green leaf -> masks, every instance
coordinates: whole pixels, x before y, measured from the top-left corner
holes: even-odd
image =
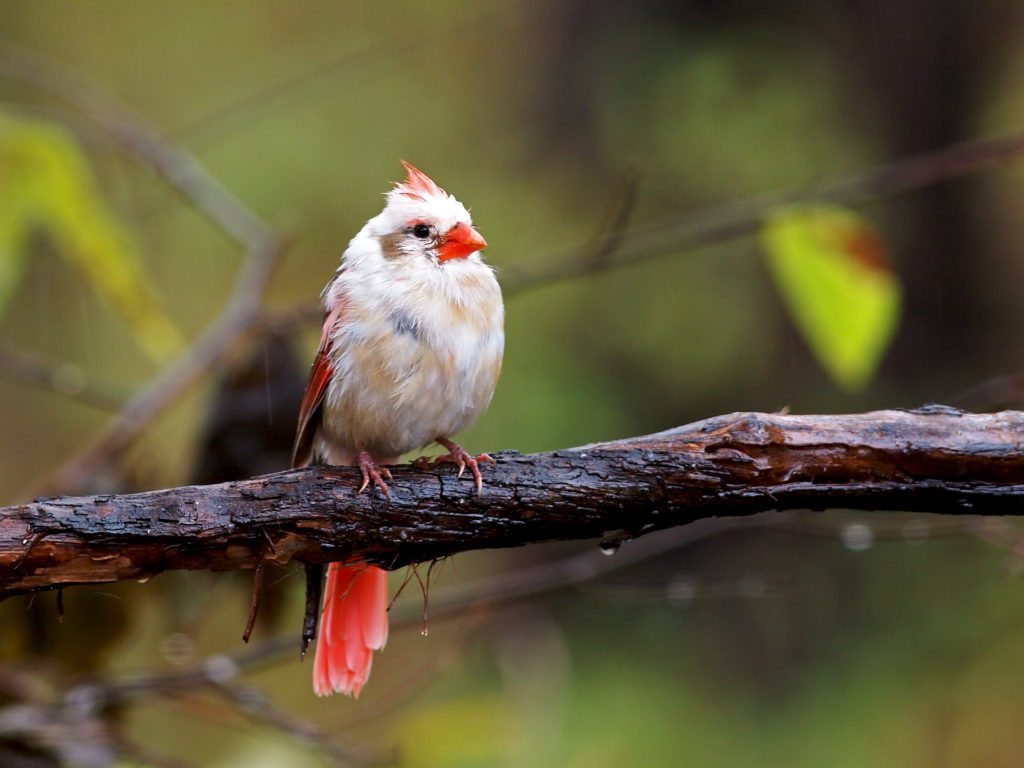
[[[790,314],[818,361],[837,384],[848,392],[863,389],[872,378],[897,327],[901,300],[900,284],[889,264],[883,243],[875,230],[860,216],[841,208],[826,206],[781,209],[768,218],[763,226],[761,237],[772,276]]]
[[[183,346],[183,337],[164,310],[161,298],[147,279],[140,257],[128,232],[107,208],[83,150],[66,130],[45,121],[17,118],[0,113],[0,313],[17,286],[33,232],[43,231],[51,238],[62,257],[82,275],[101,301],[124,320],[140,347],[157,362],[162,362]]]

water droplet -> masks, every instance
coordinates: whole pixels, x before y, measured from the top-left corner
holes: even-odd
[[[237,664],[230,657],[221,654],[209,657],[203,664],[204,671],[209,679],[217,683],[226,683],[236,676],[239,670]]]
[[[844,527],[841,534],[841,539],[844,546],[852,551],[862,551],[870,548],[873,544],[873,532],[868,526],[858,523],[854,523]]]
[[[52,384],[57,391],[67,396],[73,396],[82,392],[85,388],[87,384],[86,376],[81,367],[73,364],[64,364],[57,368],[54,372],[51,380]]]
[[[670,604],[677,607],[683,607],[688,605],[693,602],[697,593],[697,589],[693,582],[688,579],[684,579],[670,582],[667,587],[666,597]]]
[[[922,520],[917,519],[907,520],[902,527],[902,534],[907,543],[914,544],[923,544],[930,538],[931,532],[931,528],[927,523]]]
[[[740,579],[736,586],[736,592],[740,597],[748,599],[759,599],[765,596],[766,588],[765,581],[761,575],[749,575]]]
[[[196,648],[195,642],[191,636],[178,632],[166,636],[160,643],[160,653],[171,665],[180,666],[189,662],[194,656]]]
[[[607,540],[602,540],[599,546],[602,553],[607,556],[611,556],[617,553],[621,545],[621,541],[613,539],[605,539]]]

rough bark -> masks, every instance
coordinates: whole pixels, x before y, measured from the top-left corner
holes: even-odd
[[[751,413],[725,415],[652,435],[540,454],[499,453],[496,467],[486,466],[484,492],[477,498],[471,479],[457,479],[451,467],[423,470],[409,466],[395,469],[390,503],[376,491],[359,494],[356,469],[312,467],[216,485],[184,487],[136,494],[49,498],[0,510],[0,597],[46,588],[149,577],[165,570],[252,568],[261,557],[283,563],[294,559],[308,564],[363,557],[389,568],[473,549],[509,547],[550,540],[601,538],[614,542],[702,518],[798,508],[925,511],[941,513],[1020,514],[1024,509],[1024,411],[972,415],[938,405],[910,411],[894,410],[863,414],[816,416]]]

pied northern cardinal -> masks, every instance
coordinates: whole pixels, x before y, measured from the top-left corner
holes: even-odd
[[[483,483],[478,462],[494,460],[485,454],[474,457],[448,439],[474,422],[490,402],[500,373],[504,344],[502,295],[492,269],[483,262],[479,252],[487,243],[473,227],[468,209],[421,172],[403,161],[408,178],[386,194],[387,205],[350,242],[337,272],[322,293],[326,311],[321,340],[301,409],[292,462],[296,468],[313,462],[360,466],[363,491],[371,481],[388,497],[389,464],[396,464],[401,454],[437,441],[450,452],[438,459],[471,469],[479,493]],[[387,638],[387,572],[363,563],[330,563],[314,666],[314,689],[320,696],[340,691],[356,697],[369,676],[373,651],[382,648]]]

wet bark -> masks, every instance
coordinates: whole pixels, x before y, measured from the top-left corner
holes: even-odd
[[[600,538],[612,547],[617,541],[707,517],[745,515],[772,510],[844,508],[1000,515],[1024,513],[1024,411],[972,415],[937,405],[912,411],[894,410],[852,415],[802,416],[754,413],[724,415],[656,434],[547,453],[521,455],[511,450],[495,455],[497,466],[484,465],[484,491],[478,498],[469,475],[457,480],[453,467],[395,469],[390,502],[375,491],[358,494],[358,472],[350,468],[312,467],[215,485],[183,487],[137,494],[49,498],[0,510],[0,597],[46,588],[149,577],[170,569],[219,570],[254,567],[259,559],[310,564],[361,557],[390,568],[474,549],[510,547],[551,540]]]

